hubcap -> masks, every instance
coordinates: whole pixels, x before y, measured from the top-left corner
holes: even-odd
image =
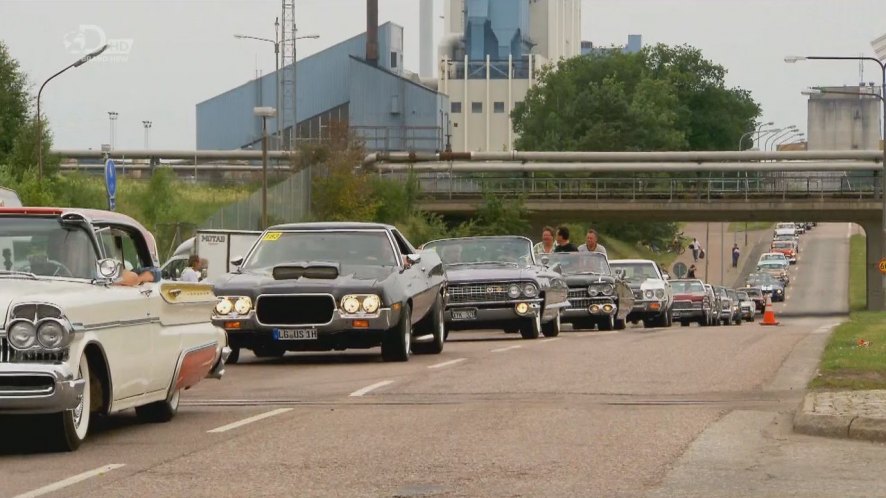
[[[83,411],[84,405],[84,401],[82,395],[78,404],[73,411],[73,421],[75,427],[79,428],[82,420]]]

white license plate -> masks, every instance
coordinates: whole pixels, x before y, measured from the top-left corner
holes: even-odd
[[[476,319],[477,309],[463,309],[461,310],[452,310],[452,320],[472,320]]]
[[[274,339],[279,341],[294,340],[318,340],[318,333],[316,329],[308,328],[304,329],[274,329]]]

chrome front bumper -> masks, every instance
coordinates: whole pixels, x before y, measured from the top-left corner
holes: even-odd
[[[387,330],[398,324],[402,313],[400,309],[395,311],[389,308],[383,308],[373,315],[343,315],[337,308],[333,313],[332,319],[328,323],[319,325],[299,325],[295,324],[287,325],[283,324],[277,325],[259,324],[253,312],[247,317],[229,318],[212,317],[212,324],[222,328],[229,333],[243,333],[257,331],[271,331],[275,329],[316,329],[319,335],[334,333],[350,330]],[[368,326],[364,327],[354,327],[352,323],[356,320],[367,322]],[[231,322],[239,322],[239,328],[229,328],[225,325]]]
[[[633,312],[641,312],[658,313],[666,309],[667,302],[664,300],[659,300],[655,300],[645,301],[635,301],[634,305],[632,309]]]
[[[80,403],[87,384],[85,379],[74,379],[74,374],[66,364],[17,363],[0,363],[0,414],[35,414],[60,412],[73,409]]]
[[[538,299],[530,301],[529,300],[510,303],[502,303],[501,306],[480,308],[469,304],[457,304],[451,305],[446,309],[444,318],[447,323],[496,322],[527,318],[534,318],[540,313],[542,301]],[[460,309],[476,309],[476,318],[464,320],[456,320],[452,318],[452,311]],[[528,309],[526,313],[522,314],[517,313],[516,306],[519,302],[524,302],[528,305]]]

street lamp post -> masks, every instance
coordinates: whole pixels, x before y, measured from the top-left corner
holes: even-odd
[[[267,118],[276,116],[277,112],[275,108],[271,107],[254,107],[254,115],[262,118],[262,192],[261,199],[262,203],[261,214],[261,230],[267,229],[268,223],[267,200],[267,194],[268,184],[267,179],[268,157],[268,145],[267,122]]]
[[[114,150],[116,145],[115,136],[115,123],[119,115],[119,113],[115,111],[108,111],[109,121],[109,142],[112,150]]]
[[[881,225],[881,257],[886,257],[886,63],[876,58],[860,56],[855,57],[849,56],[785,56],[785,63],[794,63],[806,60],[834,60],[857,61],[873,61],[880,67],[882,76],[881,83],[881,95],[869,94],[881,99],[882,108],[883,134],[883,155],[881,165],[882,166],[880,190],[882,202]],[[876,303],[872,307],[870,302],[868,307],[877,310],[881,310],[886,309],[886,302],[883,301],[886,296],[886,274],[881,279],[881,299]],[[837,92],[823,92],[826,93],[839,93]]]
[[[290,146],[290,150],[295,150],[295,146],[297,145],[297,93],[298,89],[297,74],[297,40],[302,39],[318,39],[320,35],[314,34],[299,36],[294,36],[293,41],[293,62],[292,66],[293,76],[293,115],[292,140]],[[294,25],[293,34],[297,34],[297,29]]]
[[[37,142],[38,156],[38,181],[42,183],[43,168],[42,145],[43,138],[42,127],[42,118],[40,110],[40,100],[42,92],[47,83],[69,69],[79,67],[100,54],[108,48],[108,43],[98,49],[88,54],[66,67],[51,76],[43,82],[38,92],[37,101],[36,119],[37,123],[37,130],[38,138]]]
[[[149,149],[149,137],[150,129],[152,126],[152,122],[148,120],[144,120],[146,121],[142,121],[142,123],[144,127],[144,149],[147,150]]]
[[[770,145],[781,138],[790,134],[798,131],[797,125],[792,125],[782,129],[780,133],[774,134],[765,140],[764,150],[767,151],[770,149]]]
[[[761,124],[755,129],[751,131],[744,133],[740,138],[738,146],[738,151],[743,151],[743,143],[746,137],[755,134],[759,137],[759,135],[761,132],[762,128],[766,126],[771,126],[775,124],[771,120],[770,122]]]

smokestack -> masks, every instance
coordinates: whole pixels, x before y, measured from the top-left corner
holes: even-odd
[[[433,30],[434,26],[434,0],[420,0],[420,18],[419,22],[420,30],[419,36],[420,36],[419,50],[420,54],[420,76],[424,78],[430,78],[434,76],[433,72],[434,64]]]
[[[377,66],[379,56],[378,49],[378,0],[367,0],[367,28],[366,51],[366,61]]]

